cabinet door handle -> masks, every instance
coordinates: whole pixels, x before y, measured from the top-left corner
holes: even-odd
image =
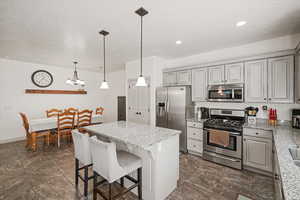
[[[270,97],[269,100],[272,100]]]
[[[267,98],[264,98],[265,101]]]
[[[256,135],[258,135],[260,134],[256,132]]]

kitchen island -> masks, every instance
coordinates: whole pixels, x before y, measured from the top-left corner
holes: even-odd
[[[106,123],[99,125],[84,127],[94,135],[103,140],[108,140],[116,143],[118,149],[124,150],[139,156],[142,160],[142,182],[143,200],[164,200],[177,186],[177,182],[179,178],[179,135],[181,131],[163,128],[147,125],[124,121],[117,121],[119,122]]]

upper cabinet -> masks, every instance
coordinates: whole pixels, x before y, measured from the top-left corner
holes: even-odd
[[[211,67],[208,68],[209,74],[209,85],[224,84],[228,84],[243,83],[244,81],[244,67],[243,63],[235,63],[233,64],[223,65]]]
[[[163,84],[164,86],[175,85],[177,83],[177,79],[176,75],[177,77],[177,72],[167,72],[163,73]]]
[[[208,69],[209,77],[208,76],[209,81],[209,85],[223,84],[225,81],[224,71],[225,67],[224,65],[220,65],[220,66],[209,67]]]
[[[180,85],[191,85],[192,81],[192,77],[191,70],[187,70],[185,71],[178,71],[177,74],[177,84]]]
[[[164,72],[163,75],[163,85],[165,86],[182,85],[191,85],[192,79],[192,77],[191,70],[183,70],[185,71],[168,72]]]
[[[259,60],[255,61],[245,62],[245,98],[246,102],[266,102],[267,100],[267,60]]]
[[[207,87],[208,79],[207,81],[208,73],[208,69],[206,68],[198,68],[200,69],[196,69],[192,70],[192,101],[206,101],[207,91]]]
[[[293,93],[294,87],[293,82],[294,84],[294,61],[293,56],[287,56],[283,57],[268,59],[268,99],[269,103],[293,103],[294,99],[294,95]]]
[[[233,63],[235,64],[231,64],[225,65],[225,83],[228,84],[243,83],[244,81],[244,64],[242,63]]]

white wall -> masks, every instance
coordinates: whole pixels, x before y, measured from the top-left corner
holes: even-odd
[[[296,34],[294,35],[290,35],[257,42],[235,47],[223,49],[216,50],[191,56],[175,59],[168,60],[164,63],[166,68],[173,68],[177,67],[190,66],[212,62],[223,60],[232,59],[243,57],[251,56],[284,50],[295,49],[300,40],[300,34]],[[261,106],[265,104],[256,104],[236,103],[223,103],[201,102],[197,102],[196,105],[200,107],[203,106],[211,108],[232,108],[243,109],[248,106],[255,106],[262,110]],[[296,104],[266,104],[269,107],[276,108],[278,111],[278,118],[282,120],[291,120],[291,108],[300,108],[300,105]],[[267,112],[260,111],[258,114],[258,117],[263,118],[267,118]]]
[[[31,75],[35,70],[42,69],[48,70],[54,76],[54,82],[48,89],[60,89],[75,90],[79,87],[66,85],[65,82],[67,78],[72,78],[73,69],[52,66],[48,66],[40,64],[20,62],[12,60],[0,59],[0,139],[0,143],[7,141],[14,140],[24,136],[24,132],[18,112],[23,112],[27,114],[29,118],[38,118],[45,117],[45,111],[50,108],[58,108],[62,109],[70,106],[82,109],[85,108],[94,109],[99,106],[103,106],[105,108],[104,115],[104,121],[115,121],[117,118],[117,96],[121,96],[125,95],[124,90],[124,70],[110,73],[106,76],[112,88],[106,91],[98,89],[103,78],[102,73],[90,71],[79,70],[79,75],[81,79],[85,80],[86,84],[87,95],[57,95],[35,94],[25,94],[25,89],[38,89],[31,81]]]
[[[148,57],[143,59],[143,75],[148,78],[150,78],[150,124],[155,125],[155,118],[156,120],[155,111],[155,88],[162,85],[162,70],[164,66],[164,59],[163,59],[159,57]],[[126,80],[133,79],[137,79],[140,74],[140,61],[138,60],[134,60],[136,61],[131,61],[126,63],[125,70],[126,78],[125,91],[127,95],[128,81]]]
[[[251,56],[267,53],[278,51],[286,50],[295,48],[300,40],[300,34],[294,34],[262,41],[260,41],[230,48],[220,49],[208,52],[206,52],[195,55],[174,59],[166,60],[166,68],[189,66],[223,60]]]

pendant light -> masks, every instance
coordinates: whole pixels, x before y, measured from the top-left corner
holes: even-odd
[[[73,78],[71,79],[69,78],[66,82],[67,84],[72,85],[77,85],[84,86],[85,84],[85,82],[84,81],[79,79],[78,73],[77,70],[77,66],[75,66],[79,63],[75,61],[73,62],[74,64],[74,69]]]
[[[106,80],[106,63],[105,48],[105,39],[106,35],[107,35],[110,33],[104,30],[103,30],[98,33],[102,35],[103,35],[103,49],[104,57],[103,62],[104,70],[104,74],[103,72],[104,76],[103,81],[100,87],[100,89],[109,89],[109,86]]]
[[[147,15],[148,13],[148,11],[146,10],[142,7],[140,8],[134,12],[141,17],[141,32],[140,49],[140,76],[139,76],[137,81],[136,86],[139,86],[146,87],[147,85],[146,81],[142,73],[143,62],[142,57],[143,59],[143,16]]]

